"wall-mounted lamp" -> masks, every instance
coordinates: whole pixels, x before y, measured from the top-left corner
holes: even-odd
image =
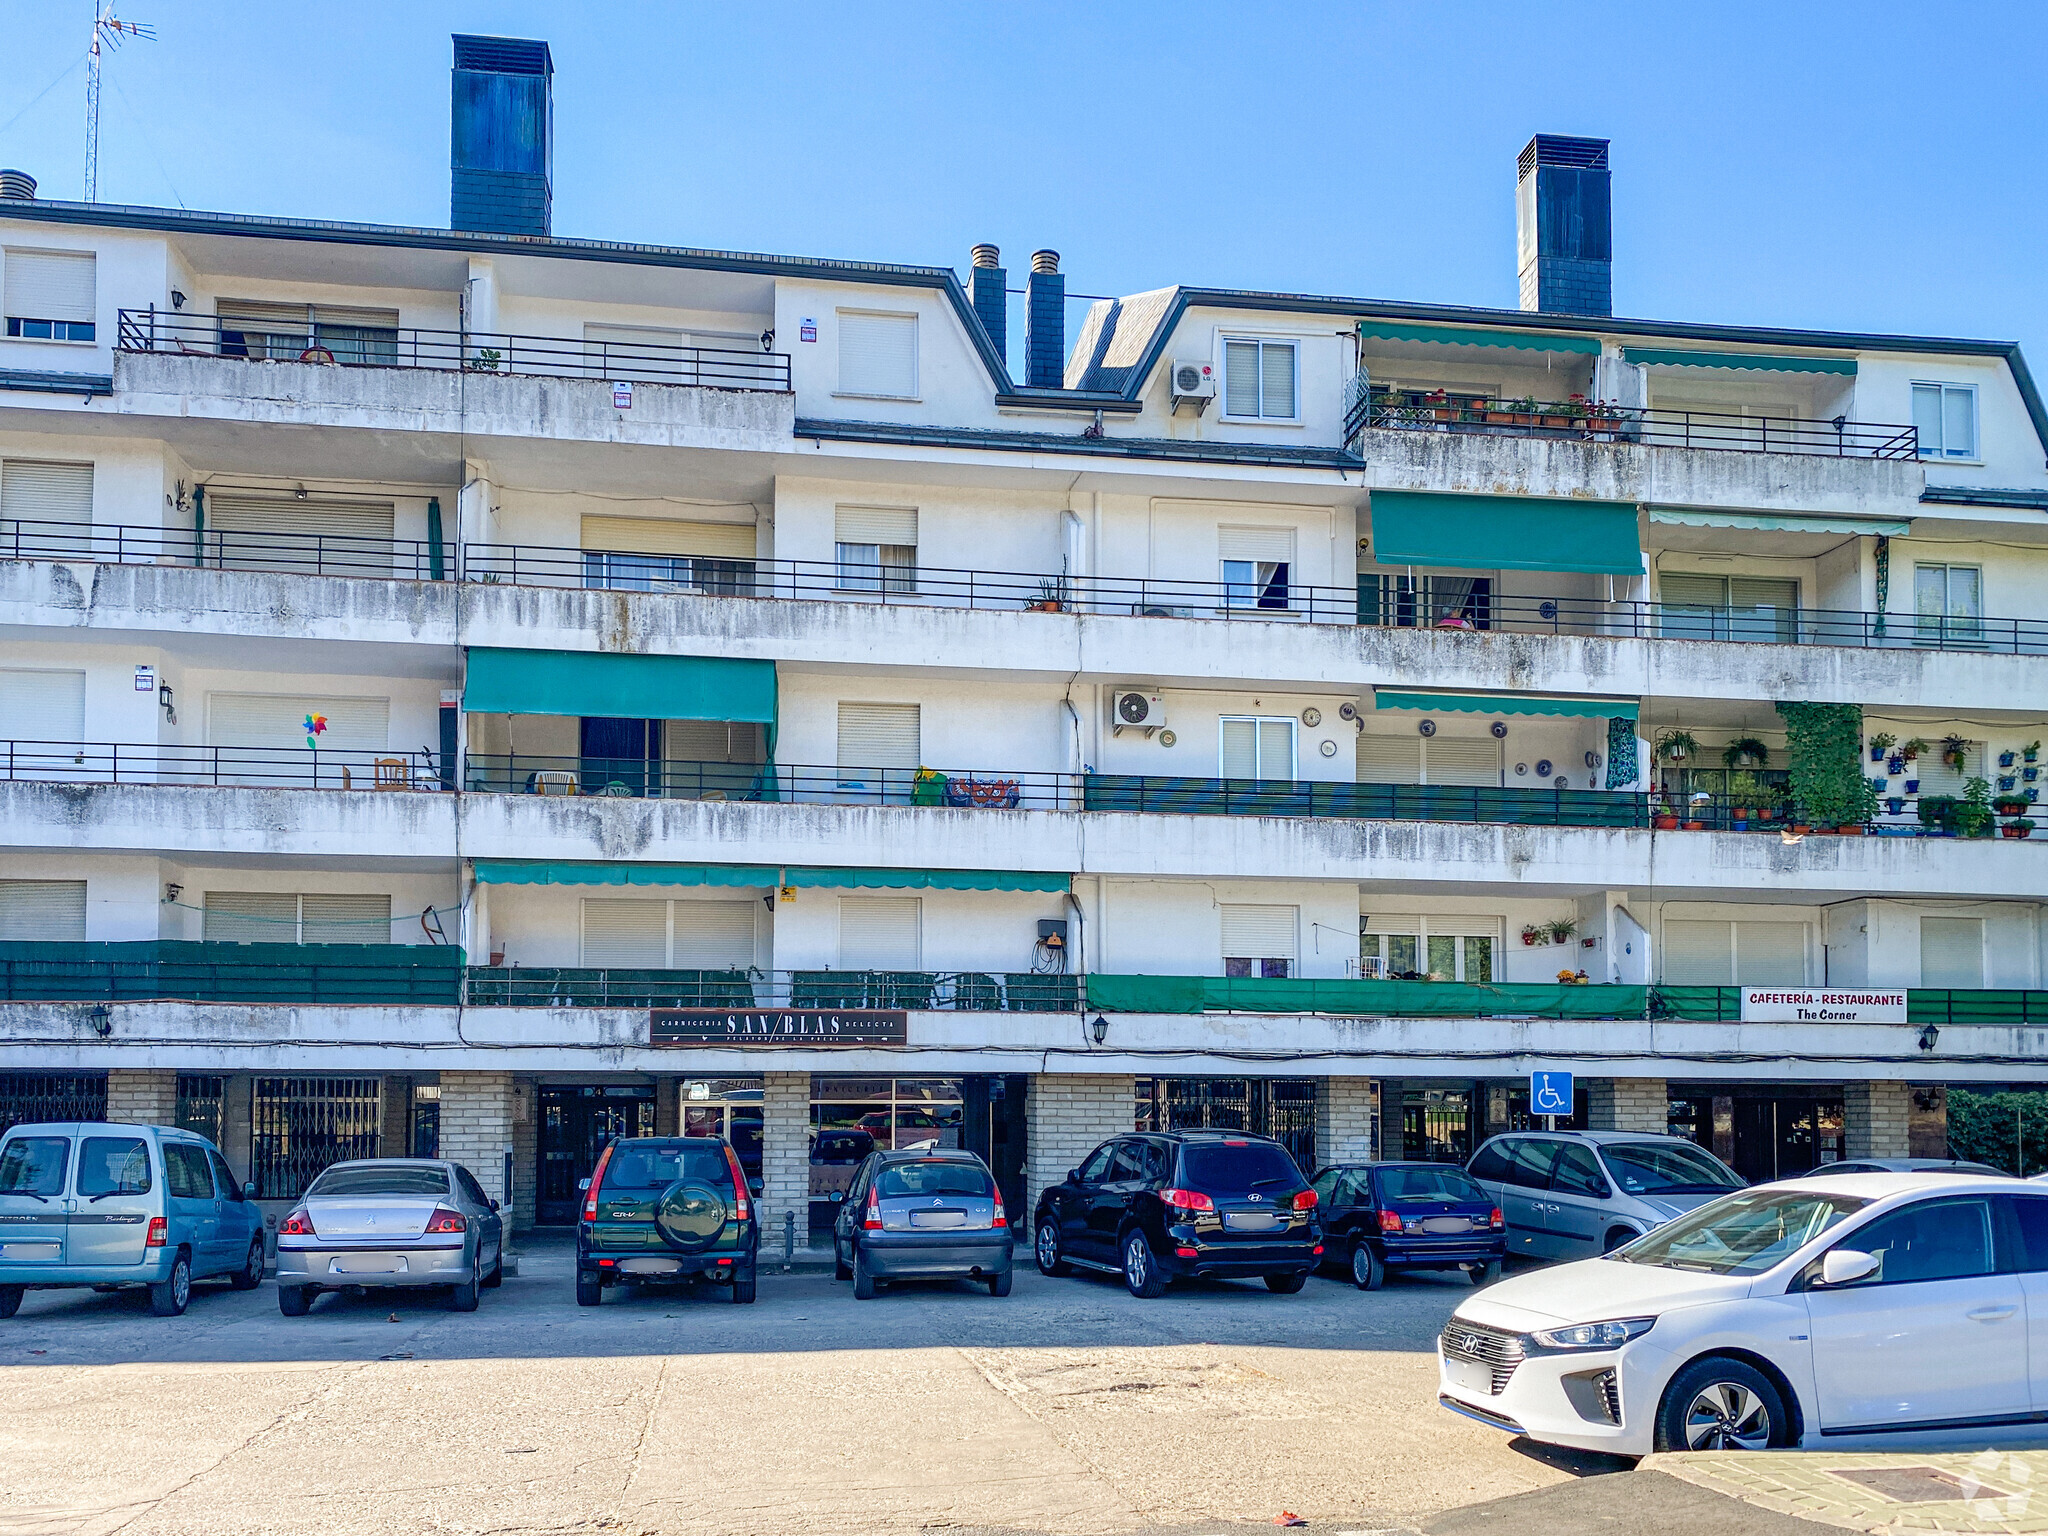
[[[174,309],[182,309],[187,301],[187,297],[183,292],[173,288],[170,292],[170,298]]]
[[[88,1013],[88,1021],[95,1034],[104,1039],[111,1035],[112,1029],[110,1008],[103,1004],[96,1004]]]
[[[178,722],[174,704],[174,689],[166,682],[160,682],[158,689],[158,702],[166,715],[168,723],[174,725]]]
[[[1089,1031],[1094,1043],[1099,1046],[1105,1043],[1108,1030],[1108,1022],[1104,1016],[1098,1013],[1089,1023]]]
[[[164,888],[164,896],[163,900],[165,904],[175,904],[180,897],[183,888],[181,884],[173,882],[167,882]]]
[[[771,328],[763,331],[759,338],[764,352],[769,352],[773,350],[775,331]]]
[[[1937,1046],[1939,1035],[1939,1029],[1934,1024],[1930,1023],[1923,1026],[1918,1037],[1918,1048],[1924,1052],[1932,1052]]]

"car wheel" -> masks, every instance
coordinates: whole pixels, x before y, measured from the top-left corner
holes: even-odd
[[[483,1287],[489,1289],[499,1289],[502,1285],[504,1274],[504,1256],[502,1242],[491,1269],[482,1282]]]
[[[743,1278],[736,1275],[731,1283],[731,1300],[736,1304],[751,1304],[756,1301],[757,1287],[757,1278],[750,1274]]]
[[[987,1277],[987,1284],[992,1297],[1006,1297],[1011,1293],[1013,1282],[1013,1271],[1007,1269],[999,1273]]]
[[[596,1272],[579,1269],[576,1278],[576,1301],[579,1306],[594,1307],[600,1305],[602,1298],[602,1279]]]
[[[1636,1239],[1641,1234],[1627,1229],[1616,1229],[1607,1233],[1603,1245],[1602,1254],[1610,1254]]]
[[[1500,1278],[1503,1263],[1497,1259],[1491,1261],[1466,1266],[1466,1272],[1472,1284],[1476,1287],[1492,1284]]]
[[[1042,1274],[1054,1277],[1064,1276],[1070,1273],[1070,1266],[1063,1260],[1057,1222],[1048,1215],[1042,1215],[1035,1227],[1034,1240],[1034,1258]]]
[[[264,1268],[265,1244],[262,1235],[258,1234],[252,1241],[243,1267],[231,1276],[231,1285],[234,1290],[245,1291],[256,1289],[261,1283]]]
[[[1123,1272],[1127,1288],[1133,1296],[1143,1299],[1155,1299],[1165,1294],[1167,1282],[1142,1230],[1134,1229],[1126,1233],[1123,1244]]]
[[[1654,1425],[1654,1446],[1657,1451],[1758,1450],[1787,1447],[1791,1442],[1789,1417],[1780,1391],[1762,1372],[1738,1360],[1711,1356],[1682,1369],[1667,1388]]]
[[[870,1270],[860,1247],[856,1244],[854,1248],[852,1266],[853,1298],[861,1302],[875,1298],[877,1288],[875,1278]]]
[[[843,1282],[851,1279],[853,1272],[851,1267],[844,1259],[842,1249],[836,1236],[834,1240],[834,1279]]]
[[[1354,1285],[1361,1290],[1376,1291],[1383,1285],[1385,1277],[1385,1267],[1367,1241],[1361,1239],[1353,1244],[1349,1266]]]
[[[17,1313],[25,1292],[25,1286],[0,1286],[0,1319],[11,1318]]]
[[[449,1309],[456,1312],[472,1312],[478,1309],[482,1284],[480,1253],[473,1262],[471,1274],[462,1282],[449,1288],[447,1301]]]
[[[315,1296],[314,1290],[310,1287],[281,1285],[278,1290],[279,1311],[286,1317],[299,1317],[307,1314]]]
[[[1304,1288],[1308,1277],[1306,1272],[1290,1272],[1264,1275],[1264,1282],[1269,1290],[1277,1294],[1297,1294]]]
[[[160,1317],[182,1316],[190,1300],[192,1275],[189,1256],[181,1251],[174,1259],[170,1275],[163,1281],[148,1286],[149,1307],[153,1315]]]

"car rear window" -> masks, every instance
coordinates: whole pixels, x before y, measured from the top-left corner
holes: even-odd
[[[448,1196],[451,1192],[448,1179],[443,1170],[427,1167],[335,1167],[323,1172],[306,1193],[308,1198],[321,1197],[387,1195]]]
[[[636,1146],[629,1143],[616,1146],[608,1163],[603,1185],[604,1190],[658,1191],[679,1180],[730,1192],[732,1185],[731,1170],[722,1147],[669,1145]]]
[[[987,1199],[993,1193],[989,1176],[979,1165],[955,1160],[926,1159],[885,1165],[877,1180],[880,1195],[885,1198],[913,1197],[927,1195],[953,1195]]]
[[[87,1137],[81,1143],[76,1190],[81,1197],[143,1193],[152,1189],[152,1174],[146,1145],[142,1139],[119,1137]]]
[[[0,1194],[10,1193],[48,1197],[62,1194],[70,1142],[66,1137],[21,1137],[11,1141],[0,1152]]]
[[[1180,1182],[1190,1188],[1211,1193],[1244,1193],[1300,1188],[1305,1182],[1295,1162],[1277,1144],[1248,1142],[1242,1143],[1225,1142],[1188,1145],[1182,1148]]]
[[[1391,1169],[1380,1172],[1381,1190],[1386,1199],[1396,1202],[1430,1200],[1449,1200],[1473,1203],[1485,1203],[1487,1198],[1476,1183],[1467,1175],[1455,1169],[1433,1169]]]

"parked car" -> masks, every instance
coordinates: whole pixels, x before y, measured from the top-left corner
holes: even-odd
[[[1353,1282],[1362,1290],[1378,1290],[1389,1272],[1413,1270],[1460,1270],[1480,1285],[1498,1278],[1507,1243],[1502,1211],[1495,1201],[1458,1167],[1419,1162],[1339,1164],[1320,1170],[1310,1182],[1318,1197],[1328,1264],[1345,1266]]]
[[[2015,1177],[2003,1170],[1987,1164],[1966,1160],[1923,1158],[1862,1158],[1826,1164],[1801,1177],[1855,1173],[1916,1172],[1972,1174],[2000,1177]]]
[[[498,1287],[503,1273],[503,1223],[498,1206],[466,1168],[448,1161],[420,1159],[364,1159],[333,1164],[318,1176],[279,1226],[277,1238],[278,1302],[284,1316],[304,1316],[321,1291],[350,1288],[443,1287],[452,1311],[475,1311],[482,1289]]]
[[[172,1317],[186,1311],[194,1279],[225,1276],[236,1289],[253,1289],[262,1281],[265,1253],[264,1222],[252,1198],[255,1189],[236,1179],[218,1149],[202,1136],[168,1127],[88,1122],[17,1124],[0,1139],[0,1319],[15,1315],[26,1288],[146,1286],[152,1313]]]
[[[734,1303],[753,1303],[756,1298],[759,1222],[743,1171],[730,1144],[721,1138],[649,1137],[615,1140],[604,1149],[591,1178],[583,1182],[584,1201],[576,1237],[576,1299],[579,1305],[599,1306],[605,1288],[670,1284],[701,1278],[729,1286]]]
[[[1013,1241],[1002,1197],[985,1162],[969,1151],[922,1149],[911,1151],[873,1153],[860,1165],[847,1196],[835,1212],[834,1253],[836,1278],[852,1281],[856,1300],[872,1300],[879,1285],[899,1278],[967,1278],[987,1283],[992,1296],[1008,1296],[1012,1287]]]
[[[2034,1368],[2048,1342],[2039,1282],[2048,1275],[2048,1192],[2023,1191],[2012,1178],[1912,1173],[1812,1177],[1735,1192],[1681,1216],[1613,1254],[1505,1279],[1462,1303],[1439,1337],[1440,1404],[1492,1426],[1552,1444],[1613,1453],[1810,1446],[1890,1449],[2035,1440],[2041,1431]]]
[[[1034,1221],[1034,1254],[1042,1273],[1064,1275],[1072,1264],[1121,1275],[1133,1296],[1160,1297],[1174,1278],[1262,1278],[1275,1293],[1297,1293],[1325,1253],[1315,1193],[1282,1145],[1265,1137],[1217,1132],[1180,1132],[1121,1136],[1106,1142],[1040,1198]]]
[[[1572,1260],[1608,1252],[1686,1212],[1745,1184],[1745,1180],[1710,1152],[1680,1136],[1619,1132],[1531,1132],[1500,1135],[1483,1144],[1465,1169],[1504,1212],[1508,1255],[1519,1257]]]

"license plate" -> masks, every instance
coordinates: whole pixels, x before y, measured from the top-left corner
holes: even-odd
[[[910,1212],[910,1223],[913,1227],[926,1228],[947,1228],[964,1226],[966,1221],[965,1212],[956,1210],[921,1210]]]
[[[679,1262],[672,1259],[653,1257],[636,1257],[623,1260],[617,1267],[623,1272],[638,1274],[674,1274],[679,1268]]]
[[[1454,1387],[1483,1396],[1492,1396],[1492,1374],[1490,1368],[1480,1363],[1456,1358],[1446,1358],[1444,1362],[1446,1380]]]
[[[330,1272],[340,1274],[382,1274],[403,1273],[408,1271],[408,1261],[402,1256],[374,1255],[357,1257],[338,1257],[333,1260]]]
[[[1281,1224],[1277,1214],[1270,1212],[1225,1212],[1224,1223],[1227,1230],[1242,1231],[1271,1231]]]
[[[21,1262],[45,1261],[57,1259],[60,1251],[60,1244],[53,1242],[12,1242],[0,1246],[0,1259]]]
[[[1471,1231],[1472,1223],[1468,1217],[1449,1217],[1427,1218],[1422,1223],[1422,1230],[1427,1233],[1442,1234]]]

